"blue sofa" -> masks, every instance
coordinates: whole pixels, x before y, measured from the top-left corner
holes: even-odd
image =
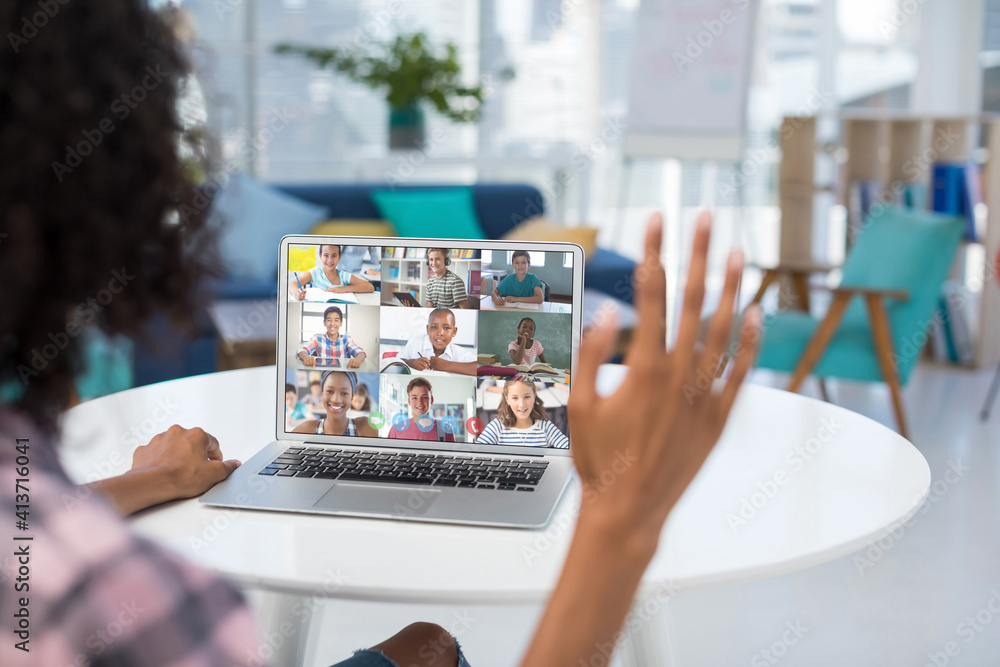
[[[137,386],[170,379],[215,371],[216,365],[214,331],[206,314],[199,314],[197,330],[185,334],[173,330],[164,322],[156,322],[149,329],[149,336],[135,341],[134,381]],[[489,238],[498,238],[527,218],[545,213],[541,191],[531,185],[482,183],[471,186],[477,215],[481,225]],[[329,218],[364,219],[377,219],[381,217],[370,197],[372,190],[389,188],[383,183],[289,184],[272,186],[294,197],[329,208]],[[585,286],[630,303],[632,294],[631,285],[634,262],[609,250],[599,249],[588,259],[585,269]],[[267,281],[220,281],[210,287],[216,299],[251,299],[272,298],[276,296],[277,276]],[[456,187],[452,185],[396,185],[395,191],[438,189]]]

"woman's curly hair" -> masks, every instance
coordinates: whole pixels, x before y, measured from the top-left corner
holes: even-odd
[[[215,236],[205,223],[206,203],[186,174],[178,149],[185,144],[197,158],[202,151],[180,122],[177,109],[178,87],[189,68],[168,26],[140,0],[75,0],[69,1],[5,0],[0,6],[0,78],[0,210],[0,393],[44,428],[53,430],[57,416],[70,402],[73,378],[83,369],[82,331],[90,325],[110,334],[136,334],[153,313],[165,313],[177,321],[190,321],[196,285],[218,265]]]

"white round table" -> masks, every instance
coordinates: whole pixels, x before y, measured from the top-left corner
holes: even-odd
[[[639,619],[623,646],[624,658],[636,664],[670,664],[669,628],[651,620],[675,592],[774,576],[828,561],[861,548],[911,516],[929,489],[930,469],[920,453],[897,433],[867,418],[827,403],[769,388],[746,385],[718,445],[670,517],[657,552],[644,577],[633,612]],[[557,580],[571,537],[581,496],[575,482],[561,501],[549,526],[542,530],[506,529],[215,508],[188,499],[138,513],[130,522],[136,531],[243,585],[288,596],[327,597],[388,602],[479,604],[540,602],[546,599]],[[202,427],[219,438],[225,457],[246,460],[274,437],[275,366],[197,376],[139,388],[85,403],[67,412],[62,443],[63,462],[74,481],[85,482],[127,471],[134,448],[174,423]],[[612,391],[627,370],[624,366],[602,366],[599,384],[603,392]]]

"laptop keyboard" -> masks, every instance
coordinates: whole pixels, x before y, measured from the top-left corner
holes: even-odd
[[[538,459],[494,458],[407,452],[382,452],[367,450],[305,447],[295,446],[288,448],[257,474],[284,477],[299,477],[416,485],[428,485],[466,488],[512,490],[533,492],[549,463]]]

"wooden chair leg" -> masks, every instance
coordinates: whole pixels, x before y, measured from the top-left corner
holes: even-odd
[[[792,274],[793,284],[797,293],[798,299],[796,306],[797,309],[808,313],[810,310],[810,303],[808,277],[808,273],[796,272]]]
[[[887,315],[883,301],[879,295],[870,294],[865,296],[876,354],[883,379],[889,386],[900,434],[905,438],[909,439],[901,388],[900,380],[893,361],[893,344]]]
[[[765,271],[761,284],[750,304],[751,306],[759,304],[767,290],[778,276],[777,271],[769,269]]]
[[[831,340],[850,302],[852,295],[845,293],[835,295],[826,316],[817,328],[802,355],[794,371],[787,391],[797,392],[823,355]]]

